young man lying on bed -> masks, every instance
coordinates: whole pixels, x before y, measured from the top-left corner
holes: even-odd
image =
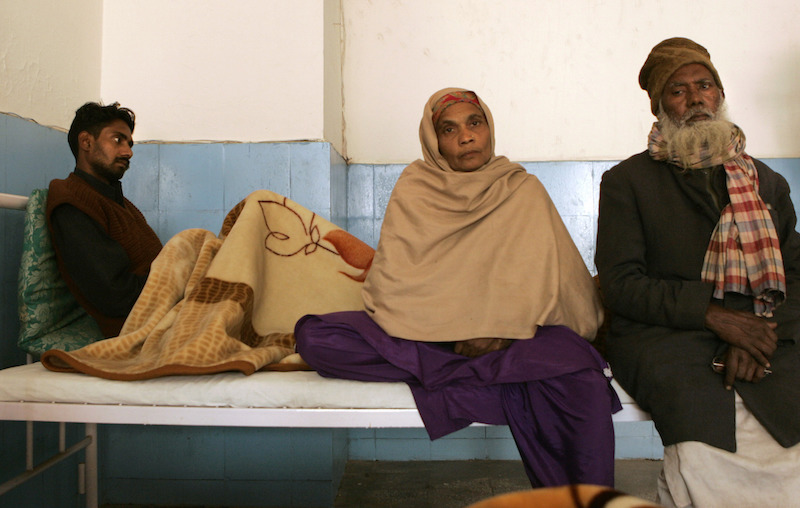
[[[103,334],[108,337],[117,335],[144,286],[151,264],[162,248],[161,242],[142,214],[123,194],[120,180],[129,168],[132,151],[135,114],[117,103],[105,106],[90,101],[78,109],[68,134],[68,142],[76,161],[75,170],[65,179],[56,179],[50,182],[46,214],[60,273],[78,302],[98,324]]]

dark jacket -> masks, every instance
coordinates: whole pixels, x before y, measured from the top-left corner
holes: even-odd
[[[141,212],[128,200],[122,196],[121,189],[97,183],[88,176],[83,176],[77,171],[64,180],[54,180],[50,183],[47,205],[47,222],[54,240],[53,244],[61,274],[77,300],[97,322],[105,336],[117,336],[149,273],[150,265],[163,247],[155,232],[150,228]]]
[[[725,350],[727,345],[704,327],[705,312],[712,299],[712,284],[700,281],[705,252],[723,206],[729,201],[723,169],[681,172],[676,166],[656,161],[643,151],[604,173],[601,185],[596,264],[606,306],[614,313],[607,345],[609,359],[616,378],[644,410],[649,411],[665,445],[686,441],[700,441],[731,451],[735,450],[734,393],[724,389],[722,376],[711,370],[711,359]],[[800,335],[800,235],[795,231],[796,217],[785,179],[756,159],[761,196],[770,209],[780,241],[787,281],[787,301],[774,312],[781,344],[771,360],[774,373],[757,384],[737,381],[734,386],[754,415],[785,448],[800,442],[800,353],[796,343]],[[718,305],[753,312],[752,297],[730,293]]]

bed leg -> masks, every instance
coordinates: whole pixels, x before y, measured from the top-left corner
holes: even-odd
[[[33,421],[26,421],[26,471],[30,471],[33,470],[33,444],[34,438],[33,434],[34,430],[34,425]],[[26,356],[26,363],[31,365],[32,361],[32,355],[28,353]]]
[[[85,423],[85,433],[87,437],[91,437],[91,443],[85,448],[85,460],[86,466],[85,470],[86,488],[86,508],[98,508],[98,478],[97,451],[98,445],[97,424],[93,423]]]
[[[59,443],[58,448],[60,453],[63,453],[66,449],[66,424],[63,422],[59,422]]]
[[[26,421],[26,471],[30,471],[34,469],[33,458],[34,452],[33,448],[34,440],[34,421]]]

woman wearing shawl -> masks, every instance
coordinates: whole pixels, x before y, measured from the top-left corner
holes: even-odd
[[[520,166],[494,154],[494,126],[489,108],[472,92],[453,88],[439,91],[426,104],[419,130],[424,157],[407,166],[394,188],[383,223],[379,245],[362,291],[366,310],[304,317],[296,325],[297,350],[306,362],[324,376],[369,381],[403,381],[409,385],[431,440],[478,422],[509,425],[533,487],[585,483],[613,486],[614,437],[611,414],[621,406],[609,382],[607,364],[587,341],[593,339],[602,320],[602,309],[595,286],[579,253],[541,183]]]

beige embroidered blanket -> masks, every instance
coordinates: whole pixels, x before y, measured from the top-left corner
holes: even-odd
[[[305,314],[362,309],[361,286],[372,261],[373,249],[337,226],[288,199],[269,191],[256,191],[236,206],[226,217],[219,237],[202,229],[185,230],[169,240],[153,264],[146,285],[118,337],[103,340],[71,352],[50,349],[42,357],[43,366],[55,371],[76,371],[108,379],[135,380],[177,374],[200,374],[236,370],[249,374],[259,369],[290,370],[308,368],[294,352],[293,328],[296,321]]]

